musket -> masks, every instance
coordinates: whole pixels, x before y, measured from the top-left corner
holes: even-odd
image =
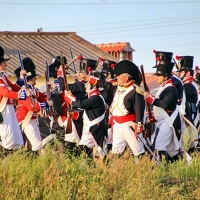
[[[20,50],[16,51],[18,52],[19,61],[20,61],[21,70],[25,69],[24,68],[23,62],[22,61],[21,54]],[[27,78],[26,74],[22,75],[24,76],[24,84],[25,88],[29,90],[28,83],[27,82]],[[32,93],[30,98],[31,100],[31,104],[33,108],[34,106],[34,100],[32,96]]]
[[[72,111],[72,106],[73,105],[69,104],[69,107],[68,114],[69,112],[67,124],[66,131],[65,133],[68,134],[72,132],[72,123],[71,114],[73,110]],[[68,85],[66,72],[63,59],[62,50],[61,52],[61,63],[63,74],[64,83],[64,87],[66,91],[69,91],[69,87]],[[71,63],[68,63],[68,65],[71,65]]]
[[[51,97],[51,89],[49,83],[48,85],[49,81],[49,66],[47,60],[46,63],[46,69],[45,73],[46,81],[46,88],[47,86],[46,91],[46,96],[48,101],[52,100]],[[56,115],[54,111],[53,106],[50,106],[49,109],[49,116],[53,117],[53,124],[51,129],[51,133],[55,133],[55,131],[58,125],[57,121],[58,117]]]
[[[151,144],[150,140],[151,136],[151,123],[146,123],[146,129],[145,133],[144,138],[147,139],[149,144]],[[143,65],[140,66],[142,79],[144,87],[145,92],[149,92],[149,89],[147,85],[144,72]],[[152,118],[152,114],[150,106],[150,105],[146,100],[146,106],[150,121]]]
[[[77,73],[74,61],[72,64],[72,65],[75,72],[76,73]],[[71,48],[70,49],[70,56],[72,60],[73,58],[73,56]]]
[[[59,61],[60,62],[62,61],[60,60],[54,55],[50,52],[44,48],[35,41],[32,42],[34,43],[46,52],[55,59]],[[69,67],[72,63],[71,60],[69,63],[71,64],[66,64],[65,67],[66,65],[66,70],[70,69],[69,70],[75,75],[76,75],[76,72],[72,69]],[[76,56],[75,60],[73,59],[72,58],[73,62],[78,58]]]
[[[163,166],[159,159],[158,158],[152,151],[148,146],[146,143],[146,141],[142,136],[138,135],[138,137],[143,144],[154,158],[157,162],[159,165]],[[131,130],[134,132],[135,132],[132,126],[130,126]]]
[[[178,65],[175,59],[173,57],[173,60],[177,69],[178,70],[179,70]]]

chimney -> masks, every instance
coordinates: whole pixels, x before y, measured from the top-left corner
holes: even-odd
[[[120,54],[119,61],[120,61],[124,60],[124,56],[123,52],[120,52]]]
[[[37,29],[37,32],[43,32],[43,29],[41,27]]]

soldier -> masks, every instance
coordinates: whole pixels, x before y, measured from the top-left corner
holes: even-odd
[[[113,71],[113,75],[115,75],[117,80],[117,85],[115,86],[110,83],[103,80],[92,77],[87,77],[87,78],[91,84],[97,84],[98,87],[101,87],[109,91],[113,97],[112,103],[109,110],[111,116],[109,120],[112,126],[113,130],[113,141],[112,146],[111,157],[116,156],[121,156],[126,148],[127,144],[129,145],[134,155],[137,156],[143,155],[145,151],[142,143],[138,138],[138,133],[142,138],[142,132],[144,127],[143,125],[144,121],[145,107],[144,97],[140,94],[138,89],[139,87],[136,83],[141,84],[141,78],[139,70],[137,66],[129,60],[124,60],[117,63]],[[132,129],[136,130],[133,133]]]
[[[155,97],[148,92],[144,92],[144,96],[148,103],[153,104],[153,113],[156,121],[156,125],[154,134],[153,143],[153,149],[158,156],[162,159],[163,155],[168,163],[169,159],[174,157],[174,161],[179,151],[180,144],[176,135],[180,135],[181,131],[178,125],[179,129],[175,129],[175,125],[180,123],[180,118],[177,106],[178,94],[176,89],[173,84],[171,77],[171,74],[174,63],[167,61],[161,60],[159,64],[155,66],[157,69],[155,74],[153,74],[157,76],[157,82],[161,85]]]
[[[103,159],[106,154],[105,150],[107,137],[107,129],[105,119],[105,107],[106,107],[104,99],[101,95],[100,92],[95,84],[91,84],[88,82],[85,87],[86,87],[86,91],[88,94],[88,98],[84,100],[81,100],[77,98],[71,93],[70,92],[65,90],[65,92],[66,100],[75,107],[79,108],[84,109],[83,120],[84,124],[83,125],[83,131],[81,139],[79,143],[79,148],[87,154],[88,158],[92,159],[93,157],[93,147],[97,147],[96,148],[100,157]]]
[[[86,74],[90,74],[97,75],[96,69],[97,65],[98,62],[96,60],[81,58],[80,63],[80,67],[78,75],[78,80],[74,82],[76,83],[70,84],[68,84],[70,92],[78,99],[80,100],[84,100],[87,99],[87,95],[85,85],[86,83],[85,78]],[[73,108],[77,110],[79,110],[79,117],[75,120],[74,121],[75,127],[76,125],[77,130],[79,130],[79,134],[80,138],[82,138],[83,124],[83,113],[84,109],[77,107],[74,106],[74,104],[73,104]],[[103,90],[99,91],[103,97],[104,98],[107,100],[108,95],[107,91],[101,91]],[[64,89],[65,88],[61,86],[63,85],[63,81],[62,77],[58,77],[59,83],[63,91]],[[71,142],[73,141],[68,141],[67,146],[72,147],[76,145],[76,143]],[[69,137],[68,133],[65,137]]]
[[[49,69],[50,77],[54,77],[54,82],[52,90],[53,94],[53,99],[55,107],[55,111],[56,111],[58,117],[57,121],[59,126],[63,128],[60,129],[60,132],[65,134],[63,134],[59,135],[59,141],[63,144],[64,148],[68,151],[70,155],[72,154],[77,155],[78,151],[77,150],[77,145],[79,142],[81,137],[82,131],[82,125],[83,123],[81,118],[82,116],[81,109],[80,112],[76,112],[78,111],[73,112],[72,119],[72,129],[70,133],[68,133],[67,129],[68,119],[67,110],[69,106],[69,103],[65,101],[64,96],[64,92],[63,92],[65,89],[64,84],[63,73],[60,58],[61,60],[61,56],[57,56],[53,64],[49,65]],[[75,94],[81,98],[84,98],[85,94],[85,88],[83,83],[78,81],[76,83],[72,84],[68,84],[69,87]],[[68,63],[65,57],[63,57],[64,64]],[[62,131],[61,129],[65,129]]]
[[[35,89],[36,82],[36,78],[37,74],[35,70],[35,66],[33,62],[30,58],[25,58],[22,60],[24,67],[24,68],[27,72],[26,78],[27,77],[28,88],[22,87],[21,91],[19,92],[24,93],[25,99],[19,100],[18,101],[16,113],[17,119],[19,124],[20,124],[22,132],[24,133],[30,143],[32,147],[31,147],[33,152],[38,152],[42,150],[42,141],[40,131],[37,122],[37,118],[38,112],[42,109],[48,109],[50,105],[51,107],[52,105],[52,101],[46,101],[44,94],[40,92],[36,87]],[[19,76],[20,67],[14,71],[17,77]],[[31,95],[27,97],[26,98],[25,92],[27,89],[29,90]]]
[[[24,83],[23,78],[23,74],[25,74],[25,70],[20,71],[20,75],[15,84],[12,84],[8,79],[5,73],[6,71],[7,64],[6,62],[11,58],[6,58],[4,54],[4,50],[0,45],[0,97],[1,101],[0,106],[0,113],[1,117],[0,128],[1,132],[0,133],[0,137],[2,141],[2,147],[6,150],[4,151],[14,150],[20,148],[23,144],[23,140],[21,132],[15,115],[15,111],[14,107],[15,101],[16,100],[21,97],[21,93],[17,92],[21,89],[20,88]]]
[[[178,93],[178,97],[177,102],[178,107],[181,119],[180,123],[175,123],[174,126],[175,130],[179,130],[182,123],[183,124],[184,122],[181,116],[185,115],[185,99],[186,101],[185,94],[183,89],[183,85],[181,79],[176,74],[172,72],[171,75],[172,82],[173,84],[176,88]],[[156,51],[154,50],[155,55],[156,59],[156,65],[159,65],[161,61],[163,61],[172,62],[173,54],[172,52]],[[174,160],[178,159],[178,156],[182,157],[182,154],[180,151],[178,155],[177,153],[176,159],[175,157],[173,158]],[[181,145],[181,136],[179,133],[177,136],[180,143]],[[174,66],[175,65],[172,65],[172,71]],[[181,149],[179,150],[181,151]],[[181,129],[182,131],[182,128]]]
[[[184,88],[186,97],[185,114],[186,112],[185,117],[188,122],[193,124],[197,129],[198,127],[199,121],[197,109],[198,103],[198,87],[196,83],[194,81],[194,76],[193,78],[194,73],[193,66],[193,56],[179,56],[175,57],[177,58],[179,62],[178,64],[179,70],[178,69],[179,75],[183,83]],[[192,142],[188,153],[192,153],[194,151],[196,144],[196,142]]]
[[[101,69],[101,74],[103,74],[103,78],[108,82],[112,83],[113,85],[117,85],[117,81],[116,78],[114,78],[112,73],[117,63],[115,61],[107,60],[109,59],[104,59],[103,66],[102,71]],[[108,153],[112,148],[112,144],[113,134],[112,128],[110,123],[109,125],[108,119],[109,121],[109,108],[112,102],[113,96],[110,92],[109,92],[106,102],[107,103],[106,114],[107,128],[108,134],[107,149]],[[104,89],[103,89],[103,90],[107,91]]]

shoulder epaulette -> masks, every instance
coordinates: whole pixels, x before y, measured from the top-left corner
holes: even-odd
[[[135,86],[136,90],[136,92],[142,95],[144,95],[144,89],[141,87],[135,84],[132,85]]]

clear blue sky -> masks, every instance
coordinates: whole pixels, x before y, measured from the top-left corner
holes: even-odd
[[[174,59],[177,54],[181,56],[188,55],[194,56],[194,66],[200,66],[200,0],[151,0],[55,0],[0,0],[0,31],[35,31],[41,27],[44,32],[75,32],[80,36],[94,44],[118,42],[129,42],[135,50],[133,54],[134,58],[134,63],[139,66],[143,64],[146,72],[152,72],[156,69],[151,68],[155,65],[155,57],[153,53],[153,49],[164,51],[170,51],[174,53]]]

